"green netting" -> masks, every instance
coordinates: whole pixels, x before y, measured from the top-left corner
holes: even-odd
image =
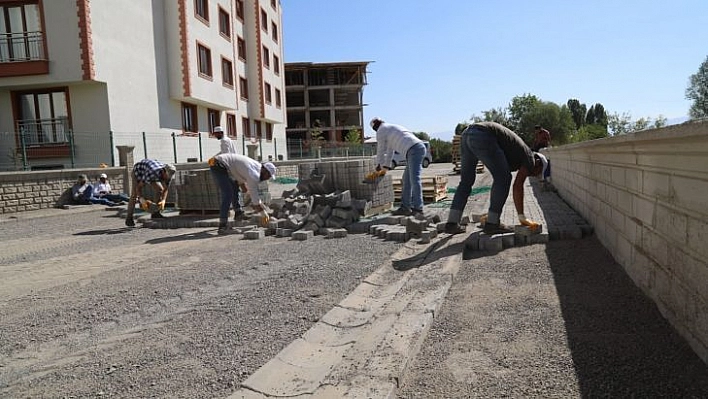
[[[472,188],[470,192],[470,195],[475,195],[485,193],[490,191],[491,190],[491,186],[479,186],[481,187]],[[456,191],[456,187],[448,187],[447,189],[447,193],[455,193]]]
[[[294,184],[298,183],[299,180],[294,178],[284,177],[278,177],[274,179],[274,182],[280,184]]]

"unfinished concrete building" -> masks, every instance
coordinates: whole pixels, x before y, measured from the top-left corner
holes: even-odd
[[[367,62],[316,63],[302,62],[300,63],[285,63],[285,76],[287,119],[286,135],[290,145],[297,145],[302,142],[312,142],[313,134],[328,142],[343,142],[348,132],[356,129],[360,134],[360,140],[363,136],[363,88],[366,84]]]

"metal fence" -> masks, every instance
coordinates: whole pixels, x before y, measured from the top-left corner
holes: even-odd
[[[10,132],[0,132],[0,171],[11,171],[83,168],[120,165],[120,152],[132,150],[134,160],[149,158],[171,163],[202,162],[219,152],[219,141],[207,133],[189,134],[161,132],[77,132],[62,128],[64,124],[60,121],[52,120],[45,123],[34,123],[23,125],[22,133]],[[284,139],[247,138],[240,136],[233,139],[237,144],[237,152],[265,161],[317,159],[339,157],[365,157],[375,155],[376,147],[368,144]]]

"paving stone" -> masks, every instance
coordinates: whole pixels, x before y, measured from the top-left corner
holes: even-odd
[[[302,231],[296,231],[292,233],[292,239],[302,241],[304,241],[314,237],[314,233],[312,230],[308,230],[304,231],[300,230]]]
[[[244,238],[250,240],[255,240],[262,239],[265,235],[265,231],[261,229],[256,229],[258,230],[250,230],[245,232],[244,234]]]
[[[283,228],[279,228],[277,229],[276,230],[276,236],[279,237],[291,237],[293,232],[293,230],[291,229]]]

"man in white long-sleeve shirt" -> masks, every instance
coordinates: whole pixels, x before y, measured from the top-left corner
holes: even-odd
[[[219,233],[223,233],[227,231],[229,209],[234,200],[230,189],[231,185],[234,181],[239,185],[242,192],[247,193],[251,199],[251,205],[258,213],[264,209],[258,191],[259,182],[275,178],[276,170],[275,165],[269,162],[262,164],[260,162],[243,155],[228,153],[224,154],[219,154],[209,160],[209,163],[212,174],[219,186],[221,194]],[[243,213],[240,207],[238,210]]]
[[[219,177],[212,172],[212,175],[216,181],[221,191],[228,189],[233,194],[226,196],[230,199],[234,212],[234,220],[236,221],[241,219],[244,217],[244,213],[242,209],[242,204],[239,184],[235,181],[231,180],[230,187],[226,185],[226,181],[220,182]],[[230,138],[226,136],[221,126],[216,126],[213,130],[214,137],[219,140],[220,146],[220,150],[218,154],[237,153],[234,142]],[[225,198],[222,193],[222,200],[226,199]]]
[[[372,118],[370,125],[377,133],[377,170],[390,169],[394,151],[406,156],[406,166],[403,174],[402,181],[401,206],[392,212],[393,215],[417,215],[423,213],[422,172],[422,165],[426,152],[426,148],[422,141],[415,136],[412,132],[402,126],[388,123],[379,118]]]
[[[219,140],[220,144],[220,150],[219,154],[228,153],[237,153],[236,148],[234,142],[230,138],[225,135],[223,130],[221,126],[215,126],[213,133],[214,137]]]

